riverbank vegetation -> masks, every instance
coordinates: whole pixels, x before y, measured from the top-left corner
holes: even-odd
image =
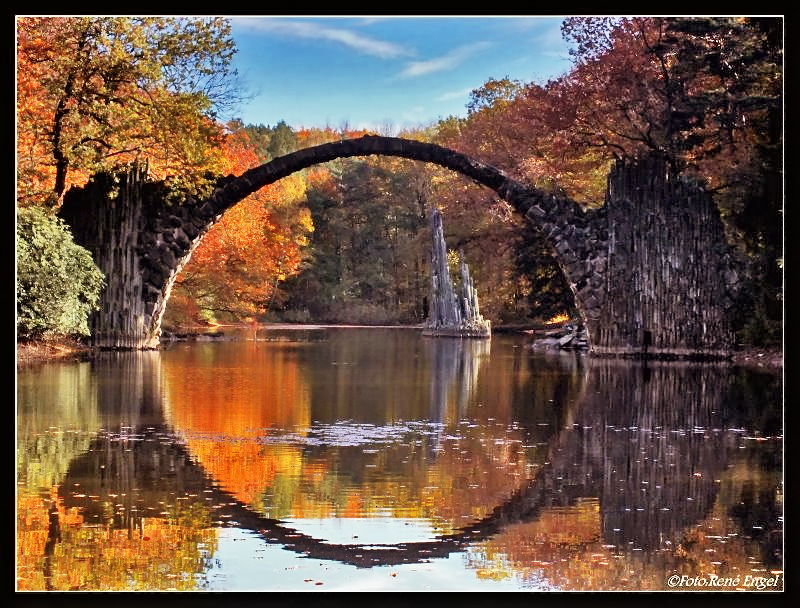
[[[783,320],[783,20],[779,18],[574,18],[565,19],[561,32],[572,48],[573,68],[563,76],[548,82],[522,82],[500,77],[476,84],[465,114],[394,135],[436,143],[494,165],[521,182],[568,196],[589,208],[603,205],[608,171],[614,161],[658,150],[669,158],[672,172],[701,178],[713,194],[727,228],[729,241],[747,262],[744,292],[734,311],[738,342],[768,353],[782,347]],[[253,194],[221,218],[196,249],[174,286],[163,324],[170,329],[196,323],[265,322],[417,324],[427,315],[429,233],[426,214],[435,206],[442,211],[448,246],[465,255],[478,290],[482,314],[496,325],[533,325],[561,314],[576,315],[571,292],[542,235],[493,193],[441,168],[396,158],[373,157],[336,160],[299,172]],[[18,218],[30,207],[54,219],[65,190],[85,183],[95,171],[146,158],[152,179],[166,179],[177,189],[209,193],[214,176],[235,174],[298,149],[366,133],[348,128],[291,128],[277,116],[273,126],[218,121],[219,112],[242,95],[230,63],[235,49],[226,19],[42,17],[17,19],[17,98]],[[39,312],[36,320],[49,326],[17,324],[20,339],[85,334],[81,324],[65,329]],[[84,320],[93,307],[94,268],[72,269],[76,285],[89,281],[78,309]],[[35,307],[22,308],[18,273],[18,322]],[[31,260],[19,239],[18,262]],[[47,275],[52,264],[41,256],[38,262]]]

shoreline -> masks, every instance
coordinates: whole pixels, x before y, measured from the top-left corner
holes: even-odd
[[[90,360],[96,352],[93,348],[77,339],[62,338],[57,340],[18,342],[16,346],[16,367],[59,361],[81,361]],[[734,353],[729,361],[733,366],[758,371],[782,374],[784,365],[783,361],[784,355],[783,349],[775,346],[766,348],[744,347]],[[301,329],[309,327],[356,327],[358,326],[318,325],[300,326],[295,324],[292,329]],[[188,332],[194,335],[200,335],[209,331],[201,332]],[[285,325],[281,325],[274,328],[283,329]],[[230,325],[224,327],[247,327]],[[273,326],[261,326],[260,329]],[[211,332],[215,328],[208,328]]]
[[[73,361],[90,360],[97,350],[78,339],[60,338],[51,340],[37,340],[16,342],[16,366],[29,365],[53,361]],[[784,350],[780,347],[772,346],[764,348],[745,346],[734,352],[729,362],[735,366],[749,369],[782,374],[784,365]],[[377,327],[371,326],[314,324],[302,325],[277,324],[260,326],[256,329],[289,329],[367,327]],[[169,332],[177,335],[188,335],[195,337],[224,328],[247,329],[249,325],[225,325],[223,326],[203,328],[197,327],[203,331]],[[499,328],[498,333],[516,333],[513,328],[506,332]],[[414,328],[418,326],[402,326],[404,328]],[[169,345],[171,341],[165,341],[163,345]]]

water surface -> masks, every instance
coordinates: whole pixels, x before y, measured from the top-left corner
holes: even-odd
[[[227,341],[180,343],[159,352],[105,353],[92,362],[46,364],[17,371],[17,589],[101,590],[398,591],[668,590],[724,584],[721,590],[782,588],[783,507],[782,378],[718,365],[626,362],[531,350],[525,336],[496,335],[490,340],[425,338],[412,329],[315,328],[249,331]]]

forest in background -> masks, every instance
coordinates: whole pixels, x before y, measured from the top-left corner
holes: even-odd
[[[476,84],[464,118],[453,117],[393,135],[439,144],[491,164],[523,183],[565,194],[589,208],[603,205],[607,173],[614,161],[658,150],[670,158],[672,172],[701,178],[713,194],[726,225],[730,243],[751,262],[736,321],[740,342],[759,345],[781,342],[783,322],[783,18],[593,18],[575,17],[564,20],[561,33],[571,46],[572,70],[549,82],[522,82],[500,77]],[[173,287],[164,326],[262,321],[387,324],[422,323],[427,313],[430,236],[426,217],[434,206],[442,211],[448,248],[464,253],[479,293],[482,314],[495,324],[538,324],[558,314],[574,315],[572,295],[541,234],[494,193],[437,166],[389,157],[341,159],[301,171],[256,192],[225,214],[202,240]],[[95,172],[146,159],[152,179],[166,180],[177,192],[209,193],[218,176],[236,174],[300,148],[367,134],[360,130],[293,128],[277,117],[273,126],[217,120],[223,109],[241,97],[230,61],[236,49],[226,19],[30,17],[17,19],[17,211],[27,221],[18,223],[18,318],[38,320],[45,312],[32,300],[43,270],[37,267],[36,227],[45,220],[27,213],[34,208],[54,215],[67,188],[84,184]],[[88,297],[64,293],[86,310]],[[31,322],[29,332],[48,333],[48,326]]]

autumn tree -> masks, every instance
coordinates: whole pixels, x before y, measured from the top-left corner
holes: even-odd
[[[565,20],[562,29],[565,38],[573,44],[574,70],[551,86],[551,93],[559,99],[564,123],[584,146],[605,146],[617,157],[635,157],[644,150],[664,151],[679,172],[691,168],[720,184],[721,158],[731,162],[746,149],[745,133],[754,128],[761,130],[770,114],[781,107],[781,57],[780,20],[736,18],[646,18],[617,19],[576,17]]]
[[[568,312],[574,307],[571,292],[542,234],[513,212],[510,206],[493,192],[452,173],[439,172],[435,180],[434,201],[444,211],[446,238],[450,247],[464,252],[476,282],[482,313],[497,323],[522,323],[546,320],[555,314]],[[531,124],[519,110],[519,96],[526,90],[522,82],[505,79],[491,79],[471,93],[467,117],[463,119],[450,118],[439,123],[436,134],[437,143],[458,150],[504,170],[516,179],[546,190],[560,190],[564,169],[560,159],[550,153],[553,139],[543,128]],[[570,184],[584,183],[578,179]]]
[[[575,145],[611,149],[616,157],[634,157],[646,151],[659,151],[669,159],[675,172],[697,175],[707,183],[724,218],[731,241],[751,258],[750,272],[738,308],[740,337],[747,342],[779,339],[782,323],[783,132],[782,109],[783,20],[779,18],[696,18],[566,19],[563,33],[575,43],[576,67],[570,75],[552,87],[558,98],[567,102],[561,117],[566,116],[563,132],[570,133]]]
[[[272,306],[281,304],[280,283],[298,271],[308,234],[313,228],[309,213],[302,204],[305,197],[305,180],[301,174],[293,174],[250,195],[224,214],[204,237],[176,281],[165,321],[167,325],[190,321],[240,321],[261,317]],[[224,139],[221,169],[223,173],[239,174],[263,162],[250,138],[250,131],[238,121],[228,125],[232,130]]]
[[[17,137],[18,201],[57,204],[70,183],[80,182],[97,170],[134,159],[148,159],[157,176],[195,173],[210,163],[221,132],[216,113],[236,101],[235,74],[231,62],[236,49],[227,20],[220,18],[131,17],[67,17],[23,17],[17,19]]]
[[[656,152],[667,156],[674,172],[696,175],[708,183],[728,227],[730,240],[749,254],[752,262],[746,298],[738,305],[743,338],[761,340],[779,334],[782,296],[782,18],[575,18],[565,19],[561,32],[572,46],[573,67],[566,75],[545,83],[528,83],[491,79],[472,93],[467,119],[442,122],[440,142],[496,166],[530,185],[564,194],[586,206],[598,206],[604,202],[606,176],[613,160]],[[459,195],[465,203],[490,210],[497,204],[471,187],[477,197],[472,204],[462,191]]]
[[[686,134],[684,148],[688,166],[705,177],[726,220],[732,239],[751,257],[750,273],[738,311],[741,340],[758,344],[781,340],[783,297],[783,68],[783,20],[776,18],[695,18],[669,20],[664,39],[665,51],[655,50],[675,57],[670,71],[680,84],[685,101],[679,106]]]

